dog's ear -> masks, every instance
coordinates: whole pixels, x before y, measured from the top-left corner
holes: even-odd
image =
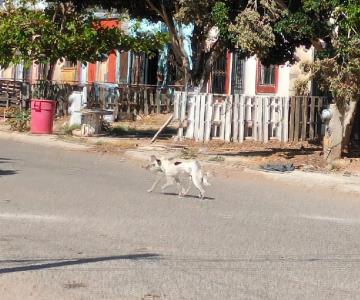
[[[160,159],[156,159],[156,161],[159,167],[160,165],[161,167],[161,163],[162,164]]]

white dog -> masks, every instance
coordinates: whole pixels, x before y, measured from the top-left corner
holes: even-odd
[[[166,183],[161,187],[162,193],[168,187],[176,183],[178,187],[179,191],[179,196],[181,197],[186,195],[190,189],[191,185],[191,181],[198,190],[199,192],[199,198],[204,199],[205,191],[203,185],[208,186],[210,185],[207,180],[207,176],[203,172],[200,163],[196,160],[174,160],[174,158],[170,159],[159,159],[155,156],[153,154],[150,158],[150,164],[146,168],[153,172],[158,174],[158,175],[152,187],[147,191],[151,193],[160,181],[163,176],[167,177],[166,178]],[[186,190],[181,186],[180,178],[179,178],[182,174],[189,175],[189,184]]]

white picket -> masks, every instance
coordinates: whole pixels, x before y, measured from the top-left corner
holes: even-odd
[[[199,123],[198,140],[202,142],[204,141],[205,120],[206,101],[207,94],[202,94],[200,97],[200,108]]]
[[[212,124],[213,108],[213,96],[212,94],[208,94],[206,98],[206,110],[205,115],[206,113],[205,120],[205,134],[204,138],[205,142],[206,142],[210,141],[211,129]]]
[[[239,140],[239,102],[240,98],[239,94],[235,94],[232,108],[233,112],[233,122],[232,127],[233,125],[232,132],[232,136],[233,142],[238,142]]]
[[[195,101],[196,99],[194,95],[190,95],[188,99],[188,114],[187,118],[188,118],[186,134],[186,138],[190,139],[194,138],[194,132],[195,114]]]
[[[231,140],[231,129],[232,121],[231,123],[232,111],[232,104],[233,98],[232,96],[228,96],[226,99],[226,103],[225,120],[225,129],[224,138],[226,142],[230,142]]]
[[[241,144],[244,140],[244,127],[245,107],[245,96],[243,95],[241,95],[239,101],[239,117],[238,121],[239,133],[239,139],[238,139]]]
[[[195,108],[194,125],[194,137],[197,142],[199,139],[199,134],[200,116],[200,109],[201,95],[196,95],[195,98]]]
[[[269,131],[268,133],[270,117],[269,103],[269,99],[270,98],[266,97],[264,98],[263,99],[263,142],[266,143],[268,142],[269,138]]]

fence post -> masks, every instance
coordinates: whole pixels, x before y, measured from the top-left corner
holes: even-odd
[[[199,139],[199,131],[200,117],[200,113],[201,95],[199,94],[198,93],[195,97],[195,106],[194,129],[194,137],[197,142]]]
[[[225,118],[226,110],[226,101],[225,99],[221,105],[220,110],[220,140],[225,140],[225,126],[226,116]]]
[[[239,132],[239,94],[235,94],[234,96],[233,107],[233,123],[232,128],[233,126],[232,135],[233,142],[238,142]]]
[[[231,95],[227,97],[225,101],[226,101],[225,121],[225,130],[224,137],[226,142],[230,142],[231,140],[231,127],[232,107],[233,109],[232,102],[233,96]]]
[[[178,120],[179,118],[179,113],[180,99],[181,93],[179,92],[175,92],[174,96],[174,100],[173,105],[174,105],[173,112],[174,120]]]
[[[315,133],[315,124],[314,120],[315,114],[315,99],[314,97],[310,97],[311,100],[310,105],[310,110],[309,127],[309,139],[312,140],[314,139]]]
[[[289,119],[289,103],[290,99],[287,97],[283,97],[283,111],[282,120],[283,124],[282,129],[282,142],[287,143],[288,141],[288,137],[289,123],[288,125]]]
[[[299,97],[294,97],[296,98],[295,117],[295,125],[294,136],[294,140],[296,143],[299,139],[300,120],[300,114],[301,102],[301,98]]]
[[[186,138],[192,139],[194,136],[194,130],[195,112],[195,96],[191,95],[193,96],[188,97],[188,113],[187,120],[188,118],[186,134]]]
[[[206,106],[206,110],[205,115],[206,113],[205,122],[205,136],[204,138],[205,142],[211,141],[210,140],[211,126],[212,121],[213,105],[213,96],[212,94],[208,94],[207,97]]]
[[[290,114],[289,131],[289,138],[291,142],[294,141],[294,129],[295,115],[295,111],[296,101],[294,96],[293,95],[290,99],[291,106],[290,107]]]
[[[145,88],[143,92],[144,106],[144,112],[145,116],[149,114],[149,110],[148,95],[148,90]]]
[[[303,107],[302,116],[302,123],[301,136],[301,140],[304,141],[306,140],[307,126],[307,115],[308,101],[308,97],[304,96],[303,98],[302,96],[302,109]]]
[[[198,137],[199,141],[203,142],[204,140],[204,135],[205,119],[206,101],[206,94],[202,94],[201,96],[200,107],[200,111],[199,128]]]
[[[239,118],[238,122],[239,126],[239,141],[241,144],[244,140],[244,126],[245,108],[245,95],[240,95],[239,104]]]
[[[181,140],[183,139],[184,131],[184,123],[186,114],[187,98],[187,93],[183,93],[178,93],[180,94],[179,101],[179,109],[180,113],[179,117],[180,121],[178,132],[178,139]]]
[[[269,123],[271,122],[270,118],[269,103],[269,99],[270,98],[266,97],[263,100],[263,142],[266,143],[268,142],[269,136],[268,127],[269,129]]]
[[[156,100],[155,98],[156,105],[155,103],[156,108],[155,109],[157,114],[159,114],[161,111],[161,90],[157,89],[156,92]]]

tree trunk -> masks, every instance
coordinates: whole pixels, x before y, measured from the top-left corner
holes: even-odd
[[[324,138],[324,157],[326,161],[331,162],[337,159],[341,159],[342,154],[347,148],[349,144],[351,135],[353,121],[355,116],[357,101],[351,101],[349,105],[345,111],[340,111],[336,104],[331,104],[330,108],[333,114],[327,126]]]

